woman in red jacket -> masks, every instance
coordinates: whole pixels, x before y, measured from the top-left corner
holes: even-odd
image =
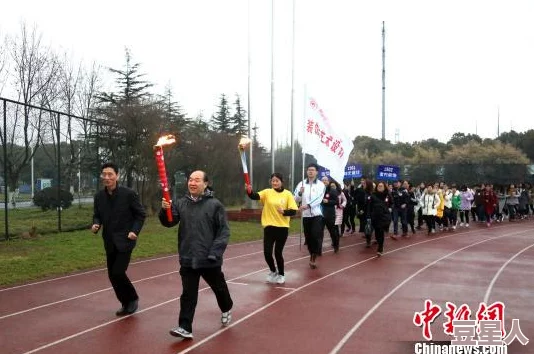
[[[487,223],[487,227],[490,227],[491,223],[491,218],[494,213],[497,203],[497,197],[493,190],[489,184],[486,184],[485,188],[482,193],[482,198],[485,215],[486,223]]]

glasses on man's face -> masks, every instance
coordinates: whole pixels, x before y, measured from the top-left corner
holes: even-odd
[[[203,182],[203,179],[201,178],[190,178],[188,181],[191,183],[199,183]]]

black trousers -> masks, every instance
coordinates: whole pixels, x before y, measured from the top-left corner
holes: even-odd
[[[339,247],[339,229],[337,225],[335,225],[335,216],[329,215],[328,217],[324,216],[324,223],[330,235],[332,243],[334,249],[338,249]]]
[[[307,244],[308,250],[311,255],[320,255],[322,252],[322,246],[324,225],[323,216],[315,216],[313,217],[306,217],[302,218],[303,222],[303,229]]]
[[[217,302],[221,312],[227,312],[232,308],[233,304],[221,267],[196,269],[182,266],[180,272],[182,283],[182,293],[180,300],[179,326],[187,331],[192,332],[192,325],[198,298],[199,284],[201,276],[211,288],[215,294]]]
[[[275,272],[278,267],[278,274],[284,275],[284,266],[283,249],[287,240],[288,236],[288,227],[282,227],[268,226],[264,228],[264,238],[263,242],[264,248],[264,254],[265,260],[268,265],[271,272]],[[274,249],[274,257],[276,260],[276,268],[273,257],[273,247]]]
[[[345,230],[345,226],[349,229],[347,230],[354,232],[355,230],[355,224],[356,210],[355,206],[347,206],[343,211],[343,222],[341,226],[341,234],[343,234]]]
[[[366,217],[365,213],[358,213],[357,217],[359,221],[359,232],[362,233],[365,231],[365,226],[367,217]]]
[[[384,244],[385,234],[386,233],[385,228],[381,227],[375,227],[378,225],[373,225],[373,229],[375,237],[376,240],[378,245],[377,250],[377,252],[383,252],[384,248]],[[366,241],[369,246],[370,244],[372,235],[370,234],[366,236]]]
[[[138,296],[133,285],[126,274],[127,269],[131,258],[131,252],[119,252],[115,250],[106,254],[107,260],[107,264],[108,276],[114,290],[117,298],[124,307],[130,302],[138,299]]]

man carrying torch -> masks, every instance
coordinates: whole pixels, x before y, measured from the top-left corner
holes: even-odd
[[[178,326],[169,331],[172,336],[188,339],[193,339],[192,323],[197,303],[200,276],[202,277],[211,288],[215,294],[221,313],[220,323],[224,326],[228,326],[232,318],[231,311],[233,304],[224,275],[222,271],[223,255],[229,241],[230,233],[225,209],[221,202],[214,197],[211,191],[207,189],[209,180],[207,174],[203,171],[198,170],[191,173],[188,179],[188,193],[183,197],[171,203],[167,201],[165,196],[162,200],[162,208],[159,214],[160,223],[167,228],[178,224],[178,247],[182,288]],[[168,212],[172,212],[172,217],[169,222]]]

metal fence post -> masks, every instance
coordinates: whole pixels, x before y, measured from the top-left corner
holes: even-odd
[[[61,232],[61,208],[62,210],[61,203],[61,163],[60,140],[60,130],[61,116],[59,112],[57,114],[57,128],[56,132],[57,140],[57,198],[59,205],[57,210],[58,212],[58,232]]]
[[[4,160],[3,164],[4,172],[4,203],[5,225],[5,239],[8,240],[9,238],[8,214],[8,196],[7,181],[8,177],[7,168],[7,112],[6,114],[7,106],[7,102],[3,99],[3,130],[4,128],[3,135],[3,152]]]

